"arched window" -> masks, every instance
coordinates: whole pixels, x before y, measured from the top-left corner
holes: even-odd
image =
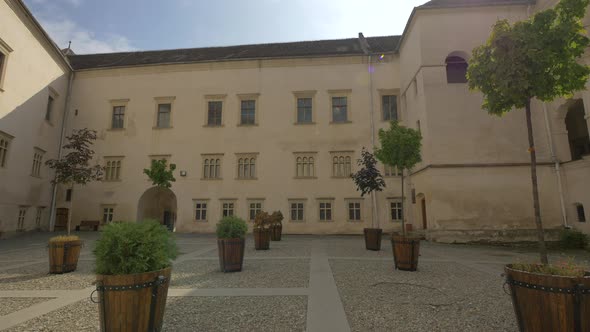
[[[242,158],[241,157],[238,161],[238,178],[243,178],[245,173],[244,170],[244,159]]]
[[[565,120],[572,161],[582,159],[582,156],[590,154],[590,137],[587,123],[585,117],[585,112],[584,105],[582,100],[577,100],[568,110]]]
[[[314,158],[310,156],[308,166],[308,171],[307,176],[312,177],[314,176]]]
[[[466,76],[468,64],[464,57],[452,53],[445,59],[446,69],[447,83],[467,83],[467,79]]]
[[[345,156],[345,165],[344,169],[345,173],[344,176],[350,176],[352,172],[351,169],[351,157],[347,156],[346,158]]]
[[[255,162],[255,158],[250,158],[250,164],[249,162],[250,173],[249,177],[251,178],[255,178],[256,176]]]
[[[209,160],[210,159],[205,159],[204,162],[203,177],[205,178],[209,178],[210,173],[209,172],[210,167]]]
[[[303,158],[299,157],[296,160],[296,175],[299,177],[303,176]]]
[[[219,178],[221,177],[220,172],[220,159],[216,159],[215,162],[215,172],[213,177],[215,178]]]

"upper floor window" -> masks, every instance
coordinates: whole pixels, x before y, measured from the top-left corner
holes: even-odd
[[[565,120],[572,161],[582,159],[582,156],[590,154],[590,136],[586,119],[585,118],[585,110],[583,101],[581,99],[575,101],[569,108]]]
[[[5,168],[7,165],[8,156],[8,152],[10,147],[10,143],[13,137],[1,131],[0,132],[0,168]]]
[[[397,176],[401,176],[401,172],[399,172],[397,167],[388,165],[384,165],[384,176],[390,177]]]
[[[50,96],[49,94],[46,108],[45,119],[46,120],[50,122],[52,121],[52,116],[54,104],[54,98],[51,94]]]
[[[579,203],[576,203],[575,206],[578,219],[579,222],[586,222],[586,220],[584,208],[583,204]]]
[[[382,98],[382,104],[383,120],[386,121],[397,121],[398,119],[397,108],[397,96],[395,95],[383,95]]]
[[[122,158],[112,157],[106,157],[105,160],[105,165],[104,180],[107,181],[115,181],[120,180],[121,170]]]
[[[9,53],[13,51],[0,37],[0,92],[4,91],[3,88],[4,79],[6,75],[6,71]]]
[[[337,123],[341,123],[348,122],[348,98],[345,96],[341,96],[337,97],[332,97],[332,122]]]
[[[447,83],[467,83],[467,79],[466,75],[468,66],[467,62],[464,57],[456,55],[450,55],[445,59],[446,69]]]
[[[304,177],[310,178],[315,177],[315,161],[314,156],[316,155],[312,153],[296,153],[296,177],[301,178],[306,178]]]
[[[352,162],[351,163],[352,158],[351,156],[352,152],[331,152],[332,158],[332,177],[350,177],[352,170],[351,166]]]
[[[222,101],[209,101],[208,104],[208,119],[207,124],[210,126],[221,126],[222,124]]]
[[[297,123],[311,123],[313,122],[312,117],[312,98],[297,98]]]
[[[221,179],[221,155],[203,155],[203,179]]]
[[[256,179],[256,155],[252,154],[245,154],[247,155],[240,154],[238,157],[238,179]]]
[[[242,100],[241,103],[240,124],[243,125],[252,125],[256,124],[256,101],[254,100]]]
[[[112,118],[112,128],[115,129],[120,129],[124,128],[124,124],[125,106],[115,106],[113,107]]]
[[[171,113],[172,107],[171,103],[164,103],[162,104],[158,104],[157,122],[156,127],[159,128],[168,128],[170,127],[171,119]]]
[[[36,177],[40,177],[40,172],[42,164],[43,155],[46,152],[38,148],[34,148],[33,164],[32,165],[31,175]]]

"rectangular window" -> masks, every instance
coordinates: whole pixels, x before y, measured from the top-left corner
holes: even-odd
[[[295,156],[296,166],[295,164],[296,172],[296,177],[301,178],[314,178],[316,173],[315,170],[315,153],[296,153]]]
[[[198,221],[207,221],[207,202],[205,201],[195,201],[195,220]]]
[[[254,100],[242,100],[241,103],[241,110],[240,123],[243,125],[254,125],[256,122],[256,118],[255,114],[256,110],[255,104],[256,106],[256,101]]]
[[[579,222],[586,222],[585,212],[584,210],[584,206],[581,204],[576,204],[576,210]]]
[[[64,199],[68,202],[70,202],[72,199],[73,189],[67,189],[66,192],[66,199]]]
[[[398,119],[397,108],[397,96],[395,95],[383,95],[382,98],[382,102],[383,120],[386,121],[397,121]]]
[[[235,202],[233,201],[222,201],[222,217],[234,216],[235,214]]]
[[[350,201],[352,202],[348,202],[348,220],[351,221],[360,221],[361,219],[361,202],[354,202]]]
[[[158,105],[157,122],[156,126],[158,127],[156,128],[170,128],[171,112],[172,103],[163,103]]]
[[[106,162],[105,163],[104,176],[104,180],[107,181],[116,181],[120,180],[121,172],[121,168],[122,160],[120,159],[105,158]]]
[[[125,106],[115,106],[113,107],[112,118],[112,129],[120,129],[124,128],[124,124]]]
[[[256,155],[238,155],[237,165],[238,167],[237,173],[238,175],[238,179],[256,179]]]
[[[210,126],[221,126],[222,124],[222,101],[209,101],[208,104],[208,119],[207,124]]]
[[[289,203],[290,207],[290,220],[293,221],[304,221],[304,202],[302,201],[292,201]]]
[[[221,155],[203,155],[203,179],[221,179]]]
[[[45,152],[37,148],[35,148],[31,173],[31,175],[36,177],[40,177],[40,173],[42,164],[42,160],[44,153]]]
[[[0,168],[4,168],[7,167],[8,153],[12,136],[11,136],[0,131]]]
[[[390,204],[390,213],[391,221],[401,221],[403,217],[402,204],[400,201],[391,201]]]
[[[297,98],[297,123],[312,123],[312,98]]]
[[[11,48],[0,38],[0,92],[4,91],[3,88],[4,79],[6,74],[6,70],[9,53],[10,53],[14,50]]]
[[[250,221],[254,221],[255,218],[258,213],[262,212],[263,205],[262,202],[258,201],[251,201],[253,202],[249,202],[248,207],[249,205],[249,219]]]
[[[25,221],[26,213],[28,208],[26,207],[20,207],[19,210],[17,222],[17,231],[24,231],[25,229],[24,225]]]
[[[352,173],[352,152],[331,152],[332,158],[332,176],[337,177],[348,178]]]
[[[347,97],[332,97],[332,121],[336,123],[348,122],[348,118],[347,109],[348,108],[347,101]]]
[[[319,204],[319,217],[320,221],[332,221],[332,202],[320,201]]]
[[[103,215],[102,219],[102,223],[105,224],[109,223],[113,221],[114,211],[114,207],[110,206],[104,206],[102,209]]]
[[[0,89],[2,88],[2,84],[1,84],[3,80],[4,74],[4,70],[3,70],[5,67],[6,57],[1,51],[0,53]]]
[[[49,97],[48,95],[47,107],[46,109],[45,120],[51,122],[52,118],[53,107],[54,101],[54,97],[50,95]]]
[[[384,176],[388,177],[401,176],[401,172],[398,171],[397,167],[392,166],[388,165],[384,165]]]
[[[35,221],[35,225],[37,229],[41,228],[41,224],[44,208],[45,207],[37,207],[36,212]]]

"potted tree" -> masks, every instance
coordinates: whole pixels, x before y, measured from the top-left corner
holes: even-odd
[[[281,241],[282,233],[282,220],[284,219],[283,215],[281,211],[274,211],[270,217],[271,219],[271,240],[274,241]]]
[[[175,180],[173,173],[177,166],[174,164],[167,165],[167,159],[161,159],[159,160],[152,160],[151,164],[149,169],[144,169],[143,173],[147,175],[149,179],[156,188],[157,192],[157,205],[158,209],[160,208],[161,192],[162,190],[170,188]],[[166,225],[171,232],[174,228],[173,223],[169,223],[171,224]],[[162,225],[165,222],[161,221]]]
[[[144,222],[114,222],[105,226],[94,250],[96,258],[96,271],[97,275],[96,290],[98,297],[101,331],[161,331],[171,273],[172,260],[176,258],[177,250],[176,243],[170,232],[156,221],[146,221]]]
[[[367,194],[372,194],[376,191],[382,191],[385,186],[385,182],[382,176],[376,166],[377,162],[373,154],[363,147],[361,154],[361,158],[356,161],[361,168],[351,176],[357,188],[357,191],[361,191],[361,197]],[[376,214],[372,214],[372,228],[364,228],[364,236],[366,248],[368,250],[380,251],[381,246],[382,230],[379,226]]]
[[[262,211],[257,214],[255,218],[253,230],[253,234],[255,242],[255,250],[268,250],[270,242],[271,234],[271,216],[266,212]]]
[[[401,270],[416,271],[418,262],[420,238],[416,237],[407,236],[405,224],[405,202],[404,187],[405,171],[409,170],[421,161],[421,134],[416,130],[402,126],[397,122],[393,121],[388,130],[380,129],[379,136],[381,147],[376,150],[376,157],[385,164],[393,167],[397,167],[401,174],[401,193],[402,215],[401,231],[402,235],[393,234],[391,239],[395,268]]]
[[[217,225],[216,231],[220,266],[221,272],[233,272],[242,270],[245,244],[245,235],[247,231],[247,225],[245,221],[235,216],[226,216]]]
[[[576,91],[584,89],[587,83],[590,70],[581,59],[590,43],[581,20],[585,15],[589,0],[562,0],[553,8],[538,12],[526,20],[511,24],[506,20],[501,20],[496,23],[489,38],[485,44],[474,49],[467,73],[470,89],[482,91],[484,98],[482,108],[491,114],[500,116],[513,110],[524,108],[528,135],[534,219],[538,237],[540,264],[510,264],[505,267],[506,282],[509,286],[520,331],[590,331],[590,320],[586,319],[590,305],[590,280],[583,268],[570,264],[549,265],[540,210],[536,170],[536,153],[533,132],[531,102],[535,98],[543,102],[548,102],[560,97],[569,97]]]
[[[46,162],[47,166],[54,170],[55,174],[54,178],[51,182],[55,185],[59,184],[64,185],[73,191],[74,185],[85,185],[90,182],[101,179],[103,172],[103,168],[99,165],[90,166],[90,162],[95,152],[92,149],[93,142],[97,139],[96,131],[83,128],[84,129],[74,130],[72,134],[66,137],[67,143],[62,148],[68,151],[66,155],[58,159],[51,159]],[[50,238],[48,246],[49,250],[49,257],[50,273],[61,273],[74,271],[76,270],[82,242],[78,236],[71,236],[71,219],[74,199],[72,198],[70,202],[70,207],[68,211],[67,224],[67,236],[59,236]],[[53,230],[53,224],[49,227]],[[52,220],[55,220],[52,215]]]

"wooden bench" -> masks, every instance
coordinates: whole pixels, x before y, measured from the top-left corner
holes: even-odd
[[[82,227],[89,228],[97,232],[100,224],[100,221],[96,220],[82,220],[80,224],[76,226],[76,231],[80,231],[80,230]]]

